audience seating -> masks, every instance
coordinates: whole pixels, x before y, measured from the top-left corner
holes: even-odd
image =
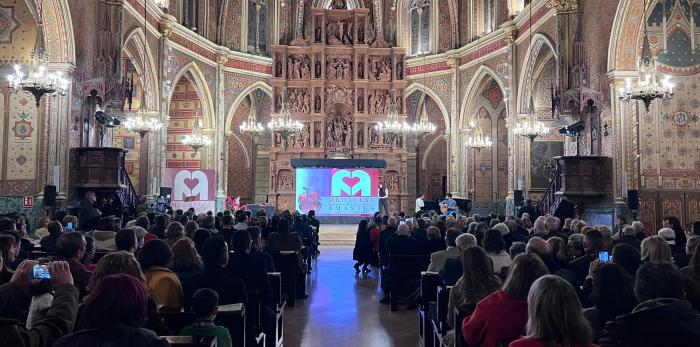
[[[218,309],[219,311],[214,322],[217,325],[222,326],[228,329],[231,335],[233,346],[245,346],[246,336],[246,331],[245,326],[246,321],[245,308],[243,304],[231,304],[229,305],[220,305]],[[195,319],[194,314],[190,312],[175,312],[162,309],[160,313],[166,325],[173,333],[177,333],[186,327],[192,325]]]
[[[217,346],[217,340],[215,336],[196,337],[192,336],[163,336],[169,342],[171,346],[176,347],[213,347]]]
[[[303,291],[306,289],[302,279],[302,283],[298,283],[298,277],[300,277],[298,273],[297,254],[295,251],[295,253],[283,254],[273,254],[273,258],[275,267],[281,275],[281,284],[282,292],[288,306],[293,308],[296,300],[299,290]]]
[[[392,311],[397,309],[401,298],[409,296],[416,292],[420,288],[421,272],[427,269],[430,262],[430,255],[390,255],[389,263],[390,293],[390,303]]]
[[[281,273],[277,272],[273,273],[268,273],[268,277],[272,289],[274,309],[275,311],[275,336],[268,336],[266,344],[269,347],[281,347],[283,343],[284,330],[283,326],[285,302],[282,298]]]
[[[461,332],[461,326],[464,319],[472,314],[477,306],[473,306],[466,310],[461,310],[455,306],[453,314],[455,327],[455,336],[454,343],[455,341],[454,347],[468,347],[465,341]]]
[[[437,296],[437,288],[443,284],[438,274],[438,273],[423,271],[425,272],[421,272],[421,302],[418,309],[419,319],[419,341],[421,346],[426,347],[433,347],[433,332],[432,325],[430,321],[429,313],[430,305],[435,304]]]
[[[433,331],[433,346],[442,346],[443,339],[450,329],[447,323],[447,311],[449,299],[449,294],[452,288],[451,285],[447,287],[438,287],[437,291],[436,314],[436,320],[432,320],[431,323]]]

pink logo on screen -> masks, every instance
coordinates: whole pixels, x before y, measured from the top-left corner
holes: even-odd
[[[331,182],[331,195],[335,197],[353,197],[357,196],[364,197],[372,196],[372,183],[371,176],[366,171],[360,170],[355,170],[351,171],[347,170],[338,170],[333,174]]]
[[[203,171],[197,170],[198,171],[181,170],[175,175],[174,184],[173,200],[180,201],[206,201],[210,199],[209,194],[209,184],[207,176]]]
[[[317,192],[309,192],[307,188],[306,191],[299,196],[299,205],[302,212],[307,213],[311,210],[320,210],[321,208],[320,199]]]

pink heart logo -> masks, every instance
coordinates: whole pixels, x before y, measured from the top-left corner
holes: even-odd
[[[190,190],[191,191],[195,189],[199,183],[199,179],[195,178],[194,179],[186,178],[184,179],[184,183]]]
[[[343,182],[348,185],[347,186],[351,188],[361,181],[359,180],[362,180],[358,177],[343,177]]]

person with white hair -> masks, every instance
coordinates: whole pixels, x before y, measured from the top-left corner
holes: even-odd
[[[444,250],[433,252],[430,257],[430,263],[426,271],[433,272],[440,272],[448,259],[454,259],[459,257],[460,253],[459,249],[456,246],[456,238],[462,234],[460,230],[456,228],[449,228],[446,233],[445,241],[447,248]]]
[[[448,259],[439,274],[444,284],[450,286],[455,284],[463,274],[461,259],[459,257]],[[456,238],[456,246],[460,253],[468,248],[477,246],[477,240],[475,236],[467,233],[463,233]]]
[[[636,236],[636,232],[635,228],[630,225],[622,227],[621,236],[613,241],[613,247],[619,244],[627,244],[633,247],[638,250],[640,250],[640,246],[641,242]]]
[[[663,228],[659,230],[657,234],[661,237],[666,240],[670,247],[673,255],[681,252],[683,250],[678,248],[678,246],[675,239],[675,232],[673,229],[669,228]]]
[[[647,236],[645,230],[644,224],[640,221],[633,221],[631,225],[634,229],[636,233],[636,237],[641,240]]]

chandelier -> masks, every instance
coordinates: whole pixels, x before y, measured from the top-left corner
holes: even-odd
[[[194,149],[195,153],[199,151],[202,148],[210,146],[212,143],[212,141],[208,135],[204,134],[204,131],[201,119],[197,120],[197,124],[194,128],[191,134],[186,135],[182,137],[181,143]]]
[[[410,128],[410,133],[417,136],[422,136],[434,133],[437,128],[433,123],[429,122],[428,116],[425,110],[425,104],[423,107],[423,111],[418,122],[411,125]]]
[[[48,71],[48,67],[49,58],[46,52],[36,50],[32,53],[27,70],[27,75],[22,71],[23,67],[19,65],[14,65],[14,72],[8,76],[8,81],[13,92],[24,91],[31,93],[35,97],[36,106],[39,107],[41,98],[45,95],[57,96],[55,95],[65,96],[69,85],[68,80],[63,78],[62,72],[58,71],[53,73]]]
[[[657,99],[662,100],[669,100],[673,98],[673,85],[670,81],[670,78],[667,74],[659,83],[658,78],[658,73],[655,59],[652,55],[646,26],[645,24],[642,50],[639,62],[639,68],[637,81],[634,85],[629,77],[626,80],[626,85],[620,88],[620,95],[619,99],[624,102],[628,102],[632,100],[637,100],[642,101],[647,112],[652,102]],[[644,13],[646,13],[646,0],[644,2]]]
[[[405,122],[401,122],[399,119],[398,107],[394,99],[391,105],[390,110],[385,121],[380,122],[375,125],[375,129],[376,131],[389,137],[392,141],[397,138],[401,136],[407,135],[412,133],[412,126]]]
[[[492,147],[493,143],[490,137],[484,135],[480,127],[472,126],[472,132],[468,136],[465,142],[465,147],[472,149],[479,152],[483,149]]]
[[[285,90],[285,99],[282,105],[281,109],[277,118],[270,121],[267,126],[270,131],[275,134],[281,136],[284,141],[284,145],[286,148],[289,137],[298,135],[303,131],[304,125],[300,122],[292,119],[288,104],[286,100],[286,88]]]
[[[257,123],[255,116],[251,108],[251,111],[248,116],[247,120],[240,124],[239,129],[241,133],[246,134],[250,136],[254,143],[257,143],[258,138],[265,130],[261,123]]]
[[[525,137],[530,139],[530,141],[534,141],[535,138],[548,135],[549,130],[543,122],[539,121],[535,114],[531,113],[523,116],[519,119],[514,128],[513,133],[517,136]]]

